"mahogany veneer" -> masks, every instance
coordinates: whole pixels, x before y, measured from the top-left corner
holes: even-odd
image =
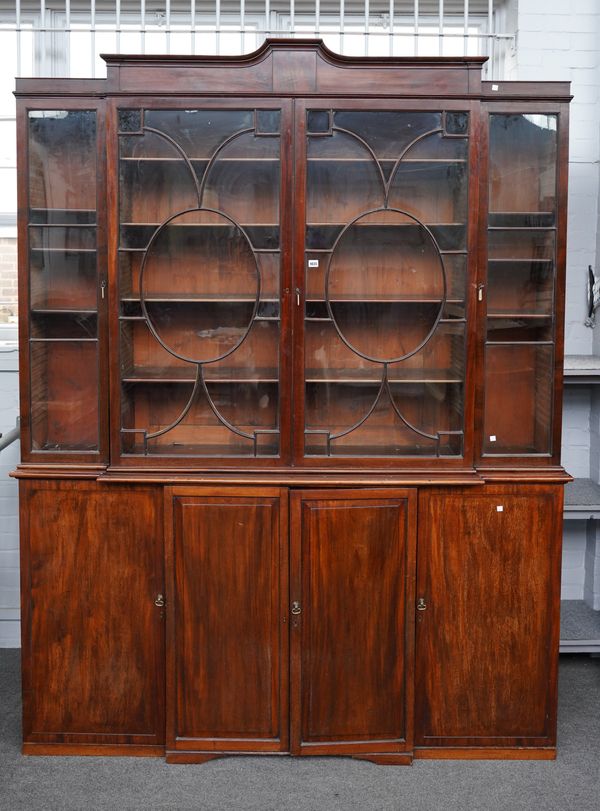
[[[107,56],[107,80],[18,80],[19,229],[22,461],[14,475],[21,479],[24,753],[163,756],[171,763],[196,763],[231,755],[339,755],[398,765],[420,758],[551,758],[555,757],[562,487],[569,478],[560,465],[569,83],[481,83],[482,58],[351,58],[334,55],[318,40],[268,40],[256,53],[241,57]]]

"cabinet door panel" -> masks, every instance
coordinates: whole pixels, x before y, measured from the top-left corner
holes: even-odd
[[[103,487],[89,483],[21,482],[24,699],[24,739],[26,743],[97,744],[161,744],[164,740],[164,612],[154,605],[157,594],[164,591],[162,543],[162,504],[159,488]]]
[[[173,495],[169,550],[172,583],[169,616],[169,695],[168,748],[183,750],[285,750],[288,725],[282,721],[286,711],[285,623],[287,550],[285,546],[287,521],[285,491],[267,490],[254,495],[246,489],[230,495],[226,490],[220,495]]]
[[[417,613],[417,743],[428,746],[495,745],[551,745],[555,739],[556,680],[558,657],[558,614],[560,579],[560,512],[562,487],[520,487],[518,492],[513,488],[488,488],[482,493],[435,492],[424,495],[420,506],[417,598],[424,598],[427,608]]]
[[[298,601],[302,613],[291,616],[293,645],[292,664],[293,701],[292,712],[293,750],[298,753],[395,752],[410,748],[411,734],[410,704],[412,585],[413,526],[410,505],[413,496],[407,491],[376,491],[294,494],[292,538],[292,601]]]

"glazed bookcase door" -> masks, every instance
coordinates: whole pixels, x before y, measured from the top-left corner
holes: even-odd
[[[23,111],[20,126],[20,138],[26,153],[20,205],[27,213],[20,226],[20,260],[29,270],[21,289],[20,333],[22,355],[27,358],[28,373],[22,375],[22,402],[30,408],[23,416],[23,459],[28,460],[101,461],[103,427],[105,420],[102,395],[105,359],[103,353],[105,289],[103,245],[104,233],[97,202],[103,191],[102,177],[103,123],[101,111],[91,108],[49,109],[41,107]]]
[[[282,213],[284,209],[282,172],[283,108],[275,99],[267,110],[245,101],[228,108],[205,107],[197,100],[187,108],[125,107],[118,108],[119,216],[118,254],[119,286],[120,405],[118,441],[123,458],[218,458],[220,463],[238,464],[242,459],[272,463],[282,456],[282,376],[281,338],[284,325],[281,282],[283,242]]]
[[[469,236],[469,171],[470,113],[466,110],[408,110],[343,107],[307,102],[301,130],[306,151],[305,224],[301,247],[304,257],[299,286],[304,295],[303,332],[302,392],[296,392],[304,405],[300,458],[318,460],[419,458],[460,459],[465,455],[465,420],[467,357],[467,291]]]
[[[489,139],[489,159],[487,201],[487,266],[484,380],[483,456],[488,457],[526,456],[543,461],[557,456],[559,449],[556,434],[555,415],[558,411],[556,381],[557,345],[562,344],[562,325],[555,315],[563,313],[562,295],[557,286],[557,267],[564,258],[564,225],[559,222],[560,199],[559,156],[561,130],[558,112],[491,112],[487,120]]]

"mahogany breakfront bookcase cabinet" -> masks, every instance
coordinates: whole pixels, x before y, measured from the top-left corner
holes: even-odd
[[[197,762],[231,753],[349,755],[385,763],[409,763],[413,757],[553,757],[555,753],[562,486],[569,478],[560,465],[568,104],[568,83],[481,83],[482,58],[389,59],[340,57],[313,40],[269,40],[253,55],[238,57],[109,56],[107,80],[19,80],[22,462],[19,466],[22,544],[24,752],[165,755],[172,762]]]

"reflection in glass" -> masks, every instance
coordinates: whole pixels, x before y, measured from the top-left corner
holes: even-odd
[[[553,307],[554,279],[553,265],[550,260],[490,260],[488,266],[488,278],[487,293],[488,315],[513,314],[551,315]]]
[[[487,305],[487,326],[484,453],[490,455],[550,454],[551,450],[551,417],[553,390],[556,191],[557,115],[495,114],[490,116],[490,142]]]
[[[280,255],[279,250],[280,110],[144,110],[142,135],[120,137],[121,207],[119,282],[121,299],[122,445],[124,453],[181,456],[276,456],[279,452]]]
[[[30,258],[30,305],[32,309],[95,309],[97,305],[97,277],[95,252],[89,253],[58,251],[41,251],[32,252]]]
[[[555,210],[556,188],[557,130],[557,115],[507,114],[490,115],[490,166],[489,207],[491,212],[551,212]]]
[[[348,130],[354,133],[368,144],[378,158],[392,158],[396,160],[400,155],[415,139],[428,133],[441,129],[442,115],[438,112],[363,111],[338,110],[334,112],[333,121],[335,127]]]
[[[54,111],[29,111],[29,206],[33,209],[81,209],[92,211],[96,210],[96,113],[90,110]]]
[[[97,317],[98,287],[96,252],[96,112],[88,110],[31,110],[28,115],[29,137],[29,226],[28,230],[30,301],[31,451],[93,452],[98,450],[99,422],[98,321]]]
[[[92,451],[98,448],[98,357],[97,340],[54,339],[34,339],[31,343],[31,413],[32,451]]]
[[[308,156],[306,197],[305,344],[305,453],[309,456],[460,456],[463,447],[467,190],[467,139],[461,136],[469,118],[453,121],[453,138],[441,133],[442,114],[383,111],[334,111],[332,131],[324,111],[308,112]]]
[[[552,397],[553,387],[553,346],[528,344],[522,345],[499,345],[487,346],[485,368],[486,403],[484,427],[484,453],[489,454],[546,454],[551,452]]]

